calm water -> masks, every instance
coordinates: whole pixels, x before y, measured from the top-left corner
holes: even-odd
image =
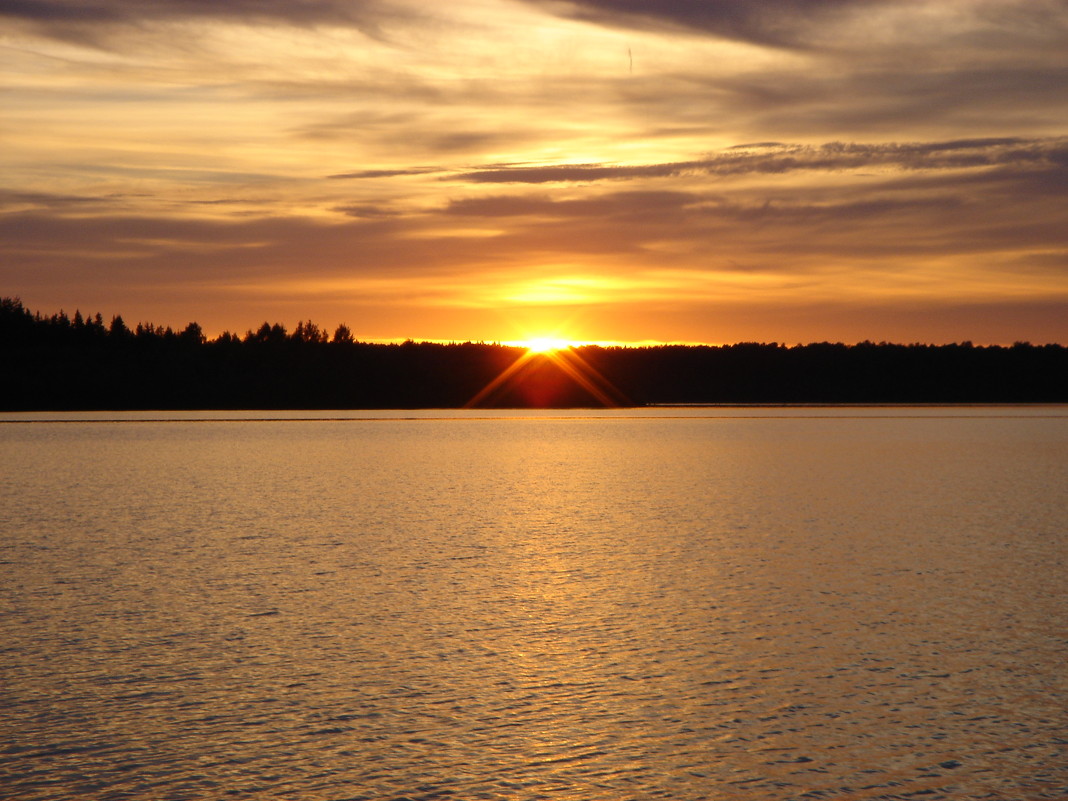
[[[604,799],[1060,799],[1068,795],[1066,532],[1068,525],[1068,407],[1024,409],[703,409],[560,413],[386,413],[290,414],[286,420],[239,420],[244,415],[3,415],[0,435],[0,797],[23,799]]]

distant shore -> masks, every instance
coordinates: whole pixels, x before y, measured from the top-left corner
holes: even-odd
[[[535,354],[517,346],[480,343],[424,343],[376,344],[360,342],[343,326],[330,337],[311,322],[301,322],[292,333],[279,324],[208,340],[194,322],[180,332],[141,323],[132,330],[117,316],[107,325],[99,314],[91,318],[30,312],[16,298],[0,298],[0,357],[5,381],[0,389],[0,409],[10,411],[114,410],[570,408],[665,406],[731,406],[1052,404],[1068,402],[1068,348],[1059,344],[998,346],[873,343],[814,343],[789,347],[778,343],[744,343],[722,346],[669,345],[637,347],[582,346]]]

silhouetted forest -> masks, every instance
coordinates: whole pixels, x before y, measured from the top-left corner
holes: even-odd
[[[195,322],[178,331],[141,322],[131,329],[121,317],[32,313],[15,297],[0,300],[0,357],[3,377],[0,404],[3,410],[375,408],[456,408],[466,406],[527,407],[724,403],[987,403],[1068,402],[1068,349],[1059,344],[995,346],[864,343],[853,345],[826,342],[789,347],[775,343],[744,343],[727,346],[581,347],[552,356],[527,354],[522,348],[480,343],[444,344],[428,343],[376,344],[357,341],[348,327],[341,325],[331,335],[309,320],[300,322],[293,331],[269,322],[240,336],[229,332],[209,341]]]

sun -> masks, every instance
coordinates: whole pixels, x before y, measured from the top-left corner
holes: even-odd
[[[525,340],[522,344],[530,353],[549,353],[566,349],[572,346],[568,340],[552,337],[535,337]]]

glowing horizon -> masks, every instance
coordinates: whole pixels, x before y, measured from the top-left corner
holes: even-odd
[[[528,350],[535,353],[547,353],[566,349],[572,347],[572,343],[568,340],[560,338],[550,337],[535,337],[525,341],[523,345]]]

